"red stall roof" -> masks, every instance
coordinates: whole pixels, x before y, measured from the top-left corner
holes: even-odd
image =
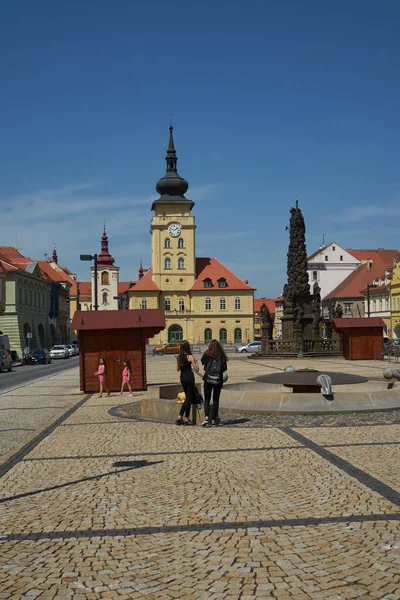
[[[148,329],[148,328],[161,330],[165,328],[165,314],[163,309],[141,309],[139,310],[113,310],[91,311],[76,311],[71,324],[71,329],[76,330],[127,329],[135,328]]]
[[[361,328],[367,328],[365,327],[374,328],[383,328],[385,324],[381,318],[377,317],[363,317],[359,318],[337,318],[332,320],[336,329]]]

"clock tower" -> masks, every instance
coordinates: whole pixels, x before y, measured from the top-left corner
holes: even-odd
[[[194,217],[190,214],[195,202],[185,197],[189,186],[187,181],[177,173],[177,160],[173,137],[173,127],[170,125],[170,133],[166,159],[166,174],[157,182],[156,189],[161,197],[154,201],[151,208],[155,212],[151,222],[152,248],[152,278],[155,284],[166,294],[181,294],[188,291],[194,283],[196,276],[195,231],[196,227]]]

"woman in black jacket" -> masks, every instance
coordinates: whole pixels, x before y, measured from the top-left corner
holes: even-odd
[[[179,415],[176,421],[176,425],[191,425],[192,423],[189,419],[190,411],[191,407],[194,402],[194,383],[195,385],[193,370],[198,371],[199,369],[197,361],[192,353],[189,342],[185,341],[181,343],[179,354],[177,357],[177,364],[176,368],[179,373],[180,371],[180,380],[186,397],[184,402],[181,407]]]
[[[205,368],[204,381],[204,402],[205,418],[202,424],[203,427],[210,426],[218,426],[219,399],[223,384],[223,374],[227,369],[227,357],[220,343],[214,339],[210,343],[206,351],[201,358],[201,362]],[[211,396],[213,403],[210,408]]]

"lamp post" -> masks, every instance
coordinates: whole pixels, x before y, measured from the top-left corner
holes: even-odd
[[[97,311],[98,309],[98,276],[97,261],[98,255],[96,254],[92,255],[88,254],[81,254],[80,256],[80,260],[83,261],[90,261],[94,260],[94,310]]]
[[[368,319],[370,316],[370,290],[371,288],[375,288],[378,286],[375,284],[367,284],[367,313]]]

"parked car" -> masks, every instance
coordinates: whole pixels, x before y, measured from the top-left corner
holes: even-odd
[[[254,341],[245,345],[239,346],[238,351],[240,353],[250,353],[261,352],[261,341]]]
[[[56,345],[51,348],[50,353],[51,358],[69,358],[70,354],[68,349],[66,345]]]
[[[52,359],[50,355],[50,352],[45,348],[43,349],[38,349],[32,350],[32,356],[35,361],[35,364],[50,364]]]
[[[179,342],[176,342],[172,343],[164,344],[162,345],[154,348],[153,351],[153,355],[175,354],[179,353],[181,343]]]
[[[66,345],[66,346],[68,350],[69,354],[69,356],[74,356],[76,353],[74,348],[73,345],[69,344]]]
[[[12,371],[12,359],[11,355],[9,351],[4,349],[0,349],[0,372],[7,370],[10,372]]]
[[[77,355],[79,354],[79,349],[78,345],[73,343],[74,344],[71,344],[74,350],[74,354]]]

